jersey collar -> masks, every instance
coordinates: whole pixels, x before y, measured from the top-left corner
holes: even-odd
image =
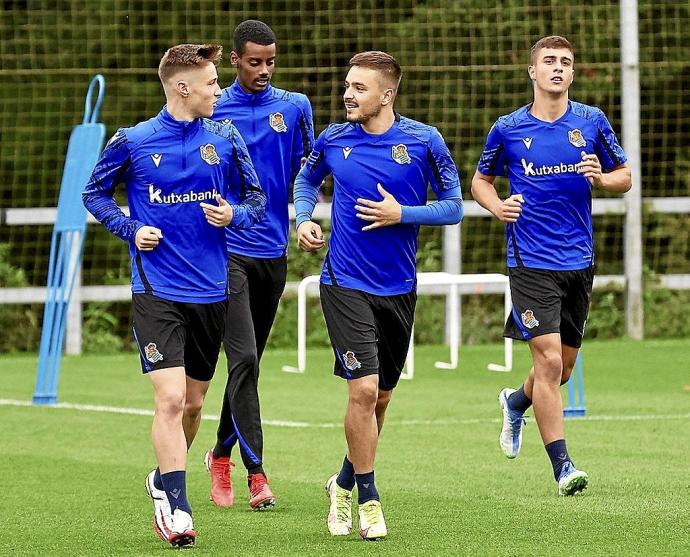
[[[237,78],[227,90],[229,91],[229,95],[244,103],[260,103],[271,95],[272,87],[270,81],[265,90],[257,93],[248,93],[242,88]]]
[[[173,118],[168,111],[166,105],[156,117],[163,127],[174,133],[184,135],[188,135],[196,132],[200,128],[202,119],[200,118],[190,121],[180,121]]]

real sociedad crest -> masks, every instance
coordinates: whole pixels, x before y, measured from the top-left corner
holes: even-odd
[[[411,159],[408,153],[407,146],[404,144],[399,144],[392,147],[392,158],[399,164],[411,164]]]
[[[285,122],[284,117],[281,112],[276,112],[278,113],[273,113],[269,115],[269,123],[271,127],[277,132],[287,132],[288,128]]]
[[[155,343],[150,343],[146,345],[145,350],[146,359],[152,363],[156,363],[159,361],[163,360],[163,355],[159,352]]]
[[[582,147],[586,146],[586,141],[580,129],[574,129],[568,131],[568,138],[570,143],[576,147]]]
[[[533,310],[527,309],[521,316],[522,322],[524,326],[530,329],[535,327],[539,325],[539,322],[534,315]]]
[[[220,163],[220,159],[213,144],[209,143],[200,147],[201,158],[210,165],[218,164]]]

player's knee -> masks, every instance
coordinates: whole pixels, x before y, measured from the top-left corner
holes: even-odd
[[[199,399],[185,400],[184,412],[187,417],[195,418],[198,417],[201,413],[203,405],[203,398]]]
[[[379,390],[378,392],[376,405],[377,411],[380,409],[385,410],[389,403],[391,399],[392,391]]]
[[[235,368],[250,369],[255,369],[258,365],[258,356],[255,347],[248,347],[231,356],[231,360],[229,360],[231,366]]]
[[[177,418],[181,416],[185,407],[185,393],[180,391],[172,390],[168,391],[159,392],[156,397],[156,413],[157,413],[166,418],[171,419]]]
[[[377,401],[378,389],[376,383],[365,383],[357,386],[357,388],[351,390],[349,399],[350,403],[361,407],[374,408],[377,406]]]
[[[570,367],[564,367],[563,371],[561,375],[561,379],[560,384],[562,385],[566,384],[569,380],[572,372],[573,366],[568,366]]]
[[[561,355],[556,351],[546,351],[539,355],[539,365],[535,365],[535,377],[541,377],[543,379],[552,379],[556,378],[560,379],[563,373],[563,363]]]

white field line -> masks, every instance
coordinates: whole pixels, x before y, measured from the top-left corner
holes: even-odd
[[[33,405],[31,401],[0,399],[0,406],[29,407],[36,409],[56,409],[131,415],[148,416],[153,416],[153,410],[133,408],[67,403],[60,403],[49,405]],[[677,420],[690,419],[690,413],[683,414],[656,414],[634,415],[598,415],[572,419],[569,423],[585,422]],[[457,419],[449,418],[448,419],[426,420],[415,419],[407,420],[387,420],[386,425],[415,426],[471,425],[502,422],[500,418]],[[343,427],[342,423],[316,423],[279,420],[262,420],[263,425],[290,428],[317,428],[326,429]],[[218,421],[220,417],[216,415],[204,414],[201,419],[211,421]]]

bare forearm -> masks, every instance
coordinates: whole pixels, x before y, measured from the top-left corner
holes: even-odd
[[[477,173],[476,172],[472,180],[471,191],[473,198],[483,207],[496,216],[496,209],[502,203],[492,182],[489,181]]]
[[[596,185],[597,187],[612,193],[624,193],[630,190],[632,186],[632,180],[630,168],[626,166],[621,166],[601,176],[601,183]]]

